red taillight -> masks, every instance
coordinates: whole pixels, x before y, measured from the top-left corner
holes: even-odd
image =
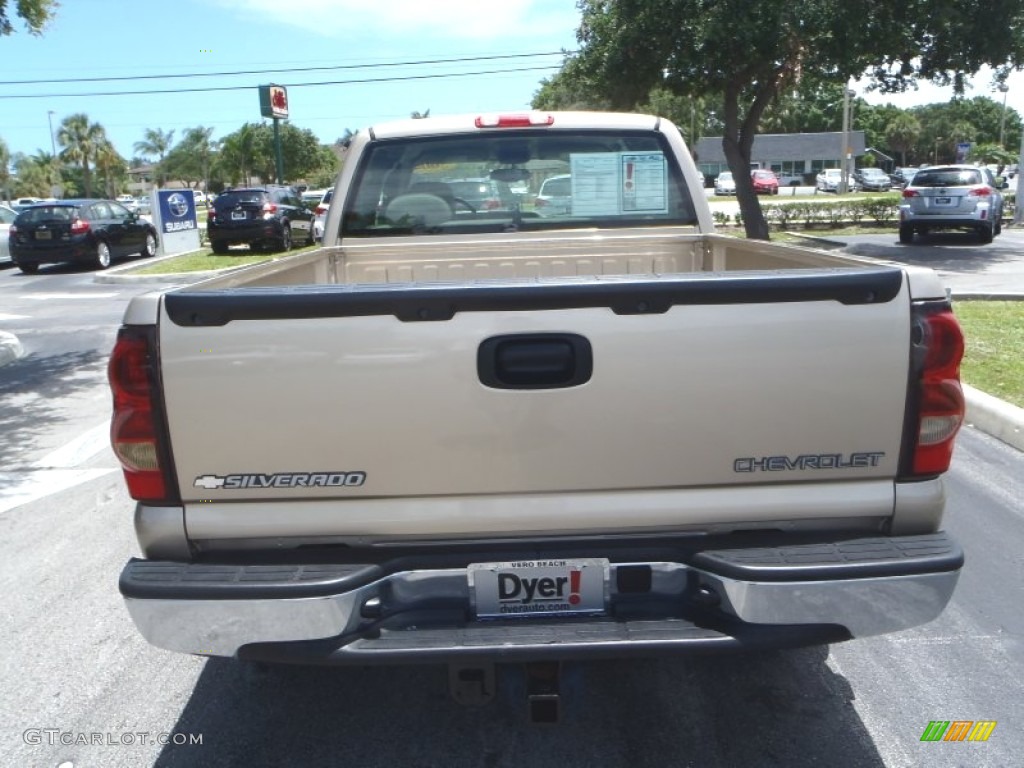
[[[13,223],[9,228],[8,233],[9,231],[9,235],[13,237],[13,236],[17,234],[17,229],[16,227]]]
[[[502,206],[500,200],[493,198],[489,198],[484,201],[483,206],[486,210],[493,210],[498,209]]]
[[[72,234],[81,234],[89,231],[90,227],[89,223],[82,219],[75,219],[71,226],[71,230]]]
[[[108,367],[108,376],[113,395],[113,414],[111,428],[111,442],[115,455],[121,463],[130,495],[134,500],[154,503],[167,503],[175,500],[176,492],[172,492],[169,478],[169,461],[161,440],[162,431],[155,386],[156,376],[155,329],[125,327],[120,330]]]
[[[266,214],[271,214],[276,213],[278,208],[277,204],[271,203],[265,203],[262,208],[262,211]]]
[[[947,471],[952,457],[954,439],[964,420],[965,402],[959,378],[959,365],[964,353],[964,339],[960,326],[948,305],[944,304],[939,307],[915,309],[914,336],[914,347],[920,358],[920,373],[918,381],[918,412],[916,441],[913,456],[912,471],[914,475],[932,476]]]
[[[478,128],[504,128],[549,126],[554,124],[554,116],[550,114],[534,113],[524,113],[520,114],[494,115],[483,115],[476,117],[474,125]]]
[[[920,196],[918,192],[915,190],[908,189],[904,189],[902,193],[902,198],[910,198]]]
[[[541,198],[537,198],[535,201],[535,207],[542,207],[546,206],[548,203],[547,199]]]
[[[208,209],[207,220],[208,224],[216,221],[216,212],[212,209]]]
[[[976,196],[981,197],[988,197],[993,194],[993,190],[987,187],[978,187],[968,191],[967,195],[972,197]]]
[[[314,215],[319,216],[325,214],[328,209],[324,205],[319,205],[315,208]]]

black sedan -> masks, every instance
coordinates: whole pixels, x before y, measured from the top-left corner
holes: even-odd
[[[114,259],[135,254],[154,256],[157,244],[157,232],[151,224],[115,201],[98,199],[74,199],[35,205],[20,212],[10,228],[10,248],[12,259],[22,272],[34,274],[43,263],[73,262],[89,264],[98,269],[106,269]]]

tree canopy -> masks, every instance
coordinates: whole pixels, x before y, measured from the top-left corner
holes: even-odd
[[[39,35],[48,21],[52,18],[59,3],[55,0],[14,0],[14,15],[21,18],[30,34]],[[0,0],[0,36],[10,35],[14,30],[9,7],[9,0]]]
[[[1019,34],[1024,18],[1024,3],[976,4],[955,0],[720,0],[580,0],[579,53],[568,56],[560,73],[542,84],[535,107],[572,106],[585,94],[600,94],[601,107],[631,111],[648,102],[655,88],[683,97],[718,99],[724,153],[737,181],[737,192],[748,237],[767,239],[769,232],[747,172],[754,138],[769,107],[779,110],[783,98],[799,86],[843,90],[847,82],[868,72],[877,88],[885,92],[903,92],[919,79],[954,85],[961,93],[967,76],[990,64],[1004,76],[1009,69],[1020,69],[1024,63],[1024,37]]]

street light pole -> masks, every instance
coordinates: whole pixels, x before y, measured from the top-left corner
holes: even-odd
[[[1001,114],[999,144],[1001,149],[1005,149],[1005,125],[1006,111],[1007,95],[1009,88],[1006,83],[1000,83],[997,89],[1003,93],[1002,113]]]
[[[1016,177],[1017,183],[1016,188],[1013,223],[1018,226],[1024,223],[1024,208],[1020,204],[1024,190],[1024,174],[1021,173],[1024,168],[1024,130],[1022,130],[1021,137],[1021,142]]]
[[[56,113],[52,110],[48,110],[48,120],[49,132],[51,140],[51,144],[52,154],[56,157],[55,141],[52,126],[52,116]]]

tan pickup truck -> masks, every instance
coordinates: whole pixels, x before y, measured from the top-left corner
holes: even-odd
[[[716,234],[698,173],[676,127],[658,117],[591,113],[529,114],[407,120],[359,132],[353,140],[326,223],[323,248],[131,302],[112,357],[113,443],[136,507],[135,523],[143,557],[127,563],[119,586],[135,623],[150,643],[176,651],[256,660],[341,663],[445,662],[464,665],[825,643],[913,627],[937,617],[951,596],[964,560],[959,546],[942,531],[943,481],[964,411],[958,371],[964,339],[934,272]],[[558,207],[537,204],[537,190],[555,175],[570,177],[568,200]],[[479,195],[454,195],[479,179]]]

